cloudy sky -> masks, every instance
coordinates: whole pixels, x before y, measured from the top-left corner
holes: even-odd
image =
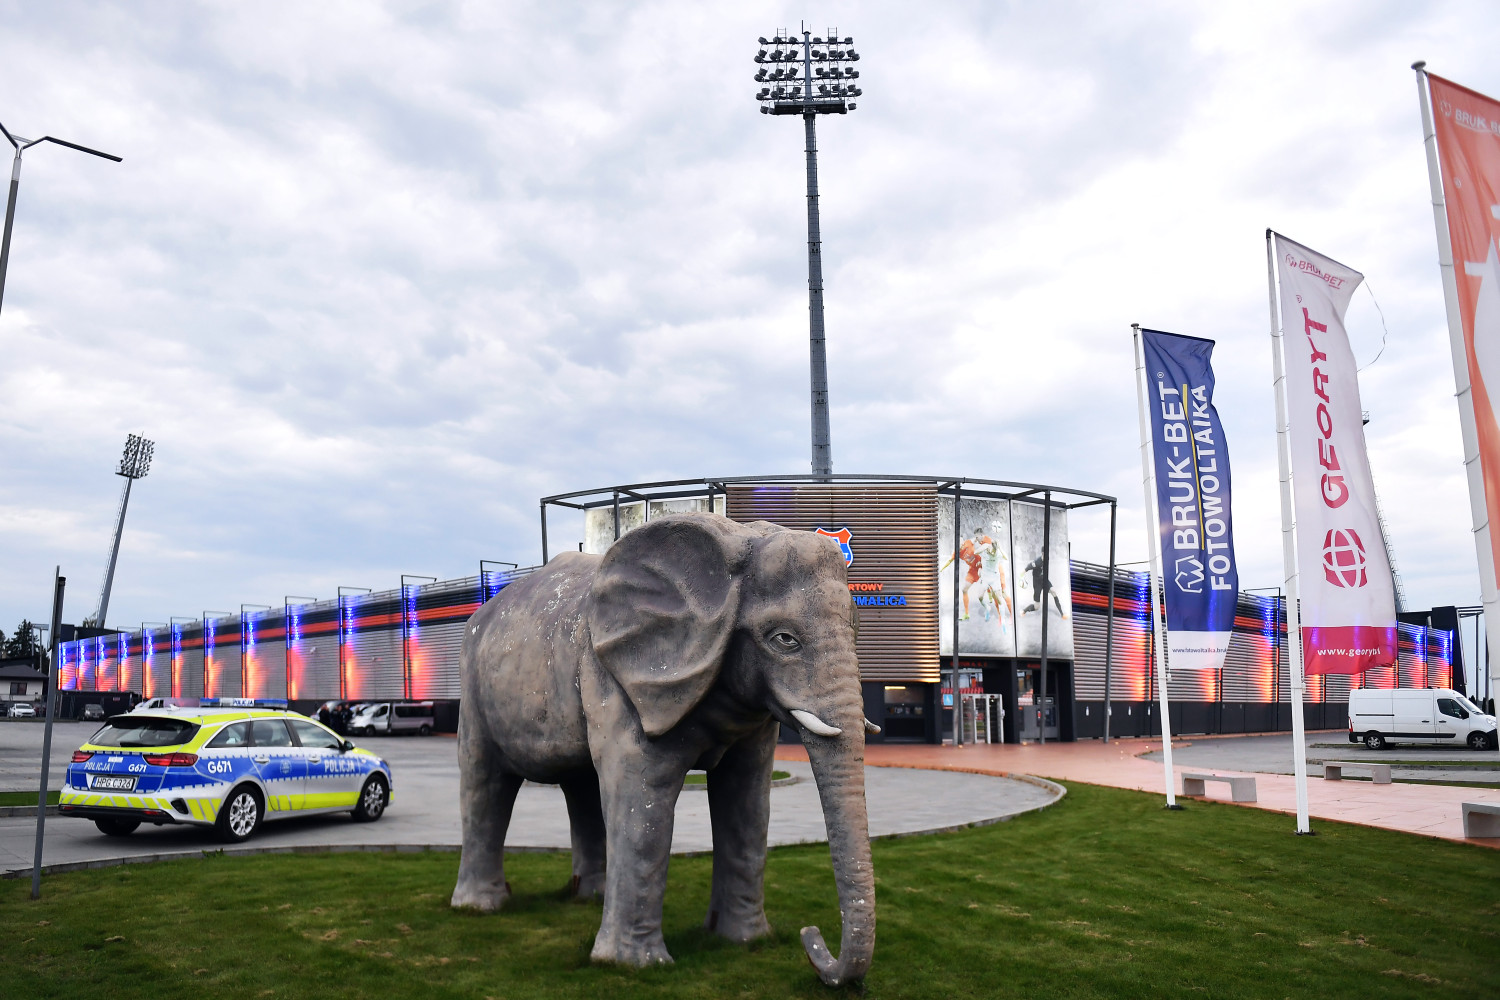
[[[134,490],[109,619],[119,627],[352,587],[394,588],[401,573],[467,576],[482,558],[537,562],[539,495],[662,478],[808,471],[804,178],[800,122],[756,113],[754,39],[801,22],[855,36],[865,93],[855,114],[819,122],[834,471],[957,474],[1073,485],[1121,497],[1121,561],[1145,558],[1130,323],[1217,339],[1220,406],[1234,463],[1236,532],[1245,587],[1279,583],[1280,561],[1263,231],[1268,225],[1367,274],[1348,319],[1360,363],[1385,353],[1360,376],[1374,471],[1411,606],[1479,601],[1412,63],[1500,95],[1500,11],[1488,3],[826,3],[816,9],[696,3],[377,3],[137,4],[0,2],[0,122],[22,137],[48,133],[124,156],[119,165],[46,144],[26,154],[0,333],[0,624],[47,616],[53,565],[69,576],[68,621],[95,608],[121,481],[111,473],[129,431],[157,441],[153,472]],[[1103,561],[1107,516],[1077,516],[1073,555]],[[562,523],[554,547],[581,539],[581,525]]]

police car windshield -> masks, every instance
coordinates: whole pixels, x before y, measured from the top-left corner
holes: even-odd
[[[89,740],[93,745],[119,748],[172,746],[190,742],[200,726],[178,718],[122,715],[111,719]]]

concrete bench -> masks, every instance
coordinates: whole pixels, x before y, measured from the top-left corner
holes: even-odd
[[[1181,774],[1182,780],[1182,795],[1187,796],[1206,796],[1206,781],[1221,781],[1230,784],[1231,801],[1253,803],[1257,801],[1255,778],[1247,776],[1233,776],[1210,773],[1191,773],[1185,772]]]
[[[1349,770],[1365,771],[1369,773],[1373,783],[1380,784],[1390,784],[1392,780],[1391,775],[1391,766],[1385,763],[1371,762],[1331,761],[1323,762],[1325,780],[1342,780],[1344,771]]]
[[[1500,838],[1500,805],[1487,803],[1476,803],[1464,802],[1461,807],[1465,838]]]

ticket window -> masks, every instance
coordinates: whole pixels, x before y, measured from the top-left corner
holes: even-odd
[[[889,740],[925,740],[927,735],[926,701],[927,693],[924,685],[913,684],[909,685],[884,685],[884,737]]]

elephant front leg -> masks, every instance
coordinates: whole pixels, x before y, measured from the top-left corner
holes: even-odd
[[[572,890],[576,899],[589,899],[604,893],[607,852],[605,825],[600,796],[599,780],[591,770],[587,775],[571,779],[562,784],[570,819],[572,851]]]
[[[602,921],[591,954],[591,960],[639,967],[673,962],[662,937],[662,911],[672,837],[675,804],[687,766],[671,762],[643,762],[637,757],[628,763],[605,761],[599,772],[602,805],[607,831],[608,866],[605,873]]]
[[[767,846],[772,768],[779,724],[773,719],[766,726],[730,747],[719,763],[707,776],[713,840],[713,876],[711,897],[705,923],[707,929],[735,941],[748,941],[771,933],[764,911],[764,874]]]
[[[515,799],[523,783],[522,777],[501,771],[497,759],[498,751],[483,736],[469,737],[464,730],[473,731],[461,724],[459,755],[462,844],[459,873],[450,906],[457,908],[472,908],[487,912],[499,910],[510,896],[503,865],[504,842]]]

